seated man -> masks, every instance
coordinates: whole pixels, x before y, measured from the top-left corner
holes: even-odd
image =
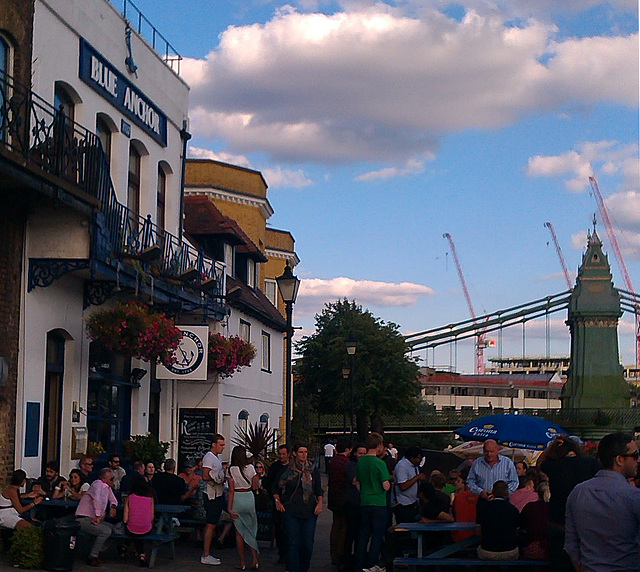
[[[97,537],[89,553],[88,566],[100,567],[99,555],[113,531],[113,525],[104,521],[108,514],[112,518],[116,517],[117,500],[112,489],[114,478],[113,471],[109,468],[104,468],[99,472],[98,479],[93,482],[88,490],[82,497],[76,511],[76,519],[80,525],[80,530]]]
[[[164,463],[164,472],[158,472],[154,474],[152,485],[156,492],[158,504],[181,505],[188,496],[186,481],[175,474],[176,466],[176,461],[173,459],[167,459]]]
[[[508,501],[509,491],[507,483],[501,479],[494,483],[491,491],[493,499],[487,502],[478,503],[477,510],[477,533],[480,537],[480,545],[477,550],[479,558],[485,560],[510,560],[517,559],[519,555],[517,537],[520,515],[518,509]]]
[[[43,475],[38,479],[42,486],[43,490],[49,498],[61,498],[64,494],[64,485],[65,479],[59,475],[59,467],[57,461],[49,461],[46,466],[44,475]]]

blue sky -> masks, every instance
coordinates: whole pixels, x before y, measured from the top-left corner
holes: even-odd
[[[304,334],[313,331],[313,316],[325,303],[347,295],[408,334],[465,319],[470,316],[443,232],[453,235],[477,315],[562,292],[566,284],[545,221],[553,223],[569,269],[576,273],[597,204],[589,191],[588,175],[595,172],[636,290],[640,290],[640,191],[638,157],[638,3],[634,0],[537,0],[509,0],[450,2],[435,0],[400,0],[393,2],[303,0],[286,4],[267,0],[214,1],[136,0],[136,4],[185,58],[182,74],[191,86],[191,156],[215,158],[261,170],[269,185],[269,198],[276,212],[269,224],[292,231],[301,263],[295,270],[303,282],[293,318]],[[551,354],[569,353],[564,314],[552,319]],[[625,314],[620,328],[622,361],[634,362],[633,320]],[[544,323],[527,325],[526,353],[542,355],[545,350]],[[505,333],[503,356],[523,353],[520,331]],[[624,285],[601,222],[597,228],[608,252],[616,286]],[[458,369],[473,370],[473,352],[462,343],[458,349]],[[449,350],[441,349],[435,357],[435,365],[450,365]]]

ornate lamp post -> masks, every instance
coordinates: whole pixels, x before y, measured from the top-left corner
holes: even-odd
[[[350,357],[349,377],[350,385],[350,435],[353,439],[354,429],[354,393],[353,380],[354,358],[357,348],[357,341],[354,335],[350,334],[345,344],[347,353]]]
[[[293,273],[288,260],[282,275],[276,278],[277,285],[285,305],[287,326],[286,337],[286,341],[285,376],[286,380],[285,401],[285,430],[286,442],[290,444],[291,436],[292,404],[293,393],[292,374],[292,339],[293,335],[292,316],[293,306],[297,297],[300,281]]]

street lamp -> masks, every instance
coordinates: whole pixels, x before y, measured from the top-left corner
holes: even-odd
[[[350,383],[350,435],[353,440],[354,426],[354,393],[353,380],[354,358],[357,348],[357,340],[353,334],[350,334],[345,344],[347,353],[350,357],[349,379]]]
[[[347,414],[346,391],[346,382],[350,377],[351,369],[348,367],[342,367],[342,376],[344,380],[344,395],[343,420],[343,435],[346,435],[346,422]]]
[[[297,297],[300,281],[293,273],[288,259],[283,274],[276,278],[277,285],[285,305],[287,326],[286,335],[286,351],[285,376],[286,380],[285,403],[285,427],[286,443],[290,445],[291,441],[292,401],[293,396],[292,375],[292,338],[293,334],[292,317],[293,306]]]

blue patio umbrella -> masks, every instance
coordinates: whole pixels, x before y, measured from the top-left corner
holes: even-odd
[[[484,441],[488,439],[494,439],[502,445],[510,447],[527,449],[542,450],[560,434],[569,434],[563,428],[541,417],[517,414],[495,414],[487,416],[480,417],[473,421],[454,431],[465,441]]]

